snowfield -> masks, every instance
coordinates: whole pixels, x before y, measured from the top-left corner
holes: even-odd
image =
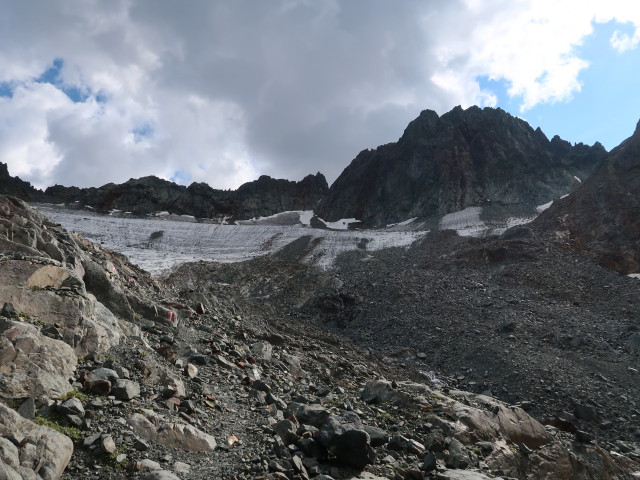
[[[407,247],[428,232],[369,230],[327,230],[310,228],[300,223],[310,219],[308,212],[287,212],[288,217],[296,219],[297,225],[276,225],[258,220],[244,222],[240,225],[223,225],[172,219],[162,216],[143,218],[131,218],[109,215],[102,215],[86,211],[67,210],[51,205],[35,205],[43,214],[64,227],[108,248],[125,255],[133,262],[156,276],[166,274],[173,268],[183,263],[202,260],[221,262],[238,262],[275,252],[301,237],[308,236],[312,238],[310,251],[306,252],[304,261],[328,269],[340,253],[357,249],[373,251],[390,247]]]
[[[527,224],[535,218],[534,216],[526,217],[509,217],[500,222],[487,223],[480,218],[482,213],[482,207],[468,207],[463,210],[444,215],[440,221],[439,227],[441,230],[448,229],[454,230],[461,236],[480,237],[490,235],[498,235],[515,226]]]

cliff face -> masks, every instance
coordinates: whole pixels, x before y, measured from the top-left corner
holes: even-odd
[[[7,164],[1,163],[0,161],[0,194],[14,196],[29,201],[38,200],[42,198],[42,192],[33,187],[30,183],[22,180],[18,177],[12,177],[9,173]]]
[[[557,240],[595,260],[600,264],[626,274],[640,271],[640,121],[634,134],[613,150],[601,165],[575,193],[555,203],[534,221],[534,226],[541,230],[554,232]]]
[[[258,180],[243,185],[234,191],[226,190],[217,190],[204,183],[193,183],[187,187],[151,176],[138,179],[132,179],[122,184],[107,184],[101,187],[81,189],[76,187],[65,187],[57,185],[47,189],[44,193],[54,201],[91,206],[98,212],[107,212],[113,209],[131,212],[135,214],[144,214],[162,211],[178,214],[185,214],[203,218],[213,218],[217,216],[230,216],[236,219],[246,219],[258,216],[266,216],[289,210],[312,210],[329,188],[323,175],[319,173],[315,175],[309,175],[299,182],[277,179],[262,175]]]
[[[573,146],[556,136],[550,142],[540,129],[534,131],[526,122],[497,109],[472,107],[466,110],[457,107],[440,118],[434,111],[425,110],[406,129],[399,141],[361,152],[338,178],[315,211],[321,218],[332,221],[342,218],[357,218],[369,224],[380,225],[413,217],[447,213],[488,202],[536,206],[573,191],[585,177],[589,175],[606,153],[605,149],[598,143],[591,147],[580,144]]]

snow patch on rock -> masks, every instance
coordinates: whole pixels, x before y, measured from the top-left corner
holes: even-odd
[[[538,206],[536,207],[536,211],[540,213],[544,211],[550,207],[553,203],[553,200],[549,202]]]
[[[227,263],[242,261],[275,252],[303,236],[311,236],[313,248],[307,254],[303,261],[325,268],[331,267],[336,257],[343,252],[357,250],[373,251],[391,247],[407,247],[428,232],[385,231],[371,230],[364,231],[312,229],[301,225],[253,224],[231,225],[177,221],[163,217],[134,218],[105,216],[94,213],[54,208],[39,204],[40,211],[56,223],[110,249],[124,254],[134,263],[155,275],[167,274],[171,269],[183,263],[202,260]],[[298,219],[300,212],[295,212]]]
[[[482,207],[468,207],[460,211],[454,212],[444,215],[440,221],[440,230],[450,229],[455,230],[461,236],[481,236],[487,229],[487,225],[479,218],[482,211]]]

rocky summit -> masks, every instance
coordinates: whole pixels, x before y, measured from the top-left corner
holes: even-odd
[[[414,217],[427,217],[458,211],[470,206],[489,205],[504,205],[534,207],[571,192],[588,176],[608,152],[598,143],[591,147],[580,144],[573,146],[556,136],[550,141],[540,129],[534,130],[524,121],[514,117],[499,109],[471,107],[465,110],[458,107],[440,117],[434,111],[426,110],[407,127],[399,141],[361,152],[335,181],[314,212],[320,217],[331,222],[343,218],[355,218],[370,226],[384,225]]]
[[[549,232],[558,243],[581,252],[604,266],[626,274],[640,271],[640,122],[633,135],[615,149],[611,153],[595,172],[575,194],[556,202],[536,220],[535,225],[541,231]]]
[[[14,177],[10,175],[7,164],[0,162],[0,193],[17,197],[27,201],[36,201],[44,199],[41,191],[36,189],[28,182],[22,180],[18,177]]]

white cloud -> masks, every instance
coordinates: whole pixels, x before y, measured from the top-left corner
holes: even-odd
[[[151,174],[188,181],[204,181],[221,188],[235,187],[263,173],[295,179],[319,170],[332,180],[361,149],[396,140],[408,122],[426,107],[443,113],[458,104],[496,106],[496,94],[479,86],[478,76],[505,81],[524,112],[537,104],[566,101],[581,90],[580,72],[588,67],[588,60],[579,56],[579,47],[593,29],[593,22],[617,21],[621,27],[611,38],[612,49],[623,52],[640,44],[640,9],[627,0],[562,0],[461,0],[446,2],[355,0],[208,2],[181,4],[166,0],[42,2],[12,2],[3,7],[6,28],[0,31],[0,81],[14,89],[13,97],[0,97],[0,160],[9,164],[10,172],[42,186],[55,183],[89,186]],[[56,86],[35,81],[56,59],[64,60]],[[86,101],[74,103],[63,91],[72,87],[85,93]]]
[[[613,34],[611,39],[611,43],[614,48],[621,53],[626,51],[631,50],[636,48],[640,42],[640,28],[636,27],[633,35],[616,30]]]

